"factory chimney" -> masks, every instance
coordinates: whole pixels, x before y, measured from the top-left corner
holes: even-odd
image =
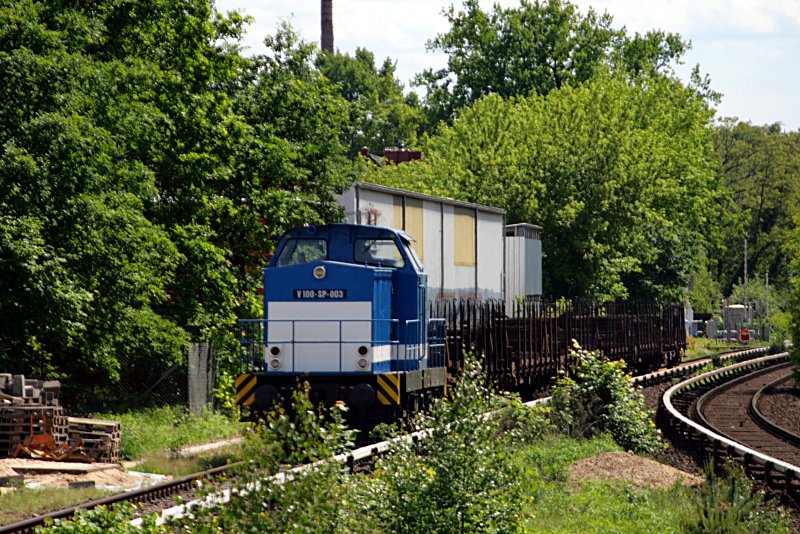
[[[333,35],[332,4],[333,0],[321,0],[321,50],[333,53],[334,51]]]

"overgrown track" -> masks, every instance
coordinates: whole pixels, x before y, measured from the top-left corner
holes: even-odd
[[[143,504],[145,509],[155,511],[174,505],[176,496],[194,498],[194,492],[199,481],[215,480],[229,473],[232,468],[242,464],[240,462],[197,473],[138,490],[122,493],[83,503],[61,510],[48,513],[9,525],[0,526],[0,533],[32,533],[38,528],[43,526],[48,519],[62,519],[72,517],[75,512],[82,509],[88,509],[100,506],[108,506],[121,502],[128,501]]]
[[[686,380],[672,387],[664,393],[659,409],[661,425],[675,444],[695,453],[718,466],[729,460],[739,463],[751,477],[762,480],[770,490],[783,494],[796,504],[800,491],[800,450],[797,446],[772,434],[759,425],[752,417],[753,397],[766,386],[788,373],[786,361],[788,355],[786,353],[756,359],[709,372]]]
[[[128,492],[85,503],[9,525],[0,526],[0,533],[11,533],[31,532],[44,524],[47,519],[58,519],[69,518],[78,510],[91,508],[103,505],[107,506],[120,502],[129,501],[144,504],[145,511],[150,512],[173,507],[173,515],[178,516],[185,512],[179,509],[185,510],[193,504],[174,507],[174,497],[178,495],[192,500],[198,481],[218,478],[226,474],[238,463],[206,471],[133,492]],[[351,471],[369,470],[375,456],[388,450],[390,446],[389,441],[371,444],[339,456],[335,459],[347,465]],[[687,362],[673,368],[635,377],[633,382],[646,386],[671,380],[696,371],[709,362],[710,357]],[[721,357],[733,361],[755,357],[763,353],[766,349],[751,349],[737,353],[732,353]],[[399,439],[424,439],[424,433],[419,432]],[[547,399],[539,399],[525,404],[532,405]]]

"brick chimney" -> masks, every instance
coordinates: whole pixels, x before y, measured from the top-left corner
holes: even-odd
[[[333,0],[321,0],[321,50],[334,53],[333,21],[332,19],[333,13],[332,4]]]
[[[384,157],[397,164],[421,159],[421,151],[410,150],[403,148],[384,148]]]

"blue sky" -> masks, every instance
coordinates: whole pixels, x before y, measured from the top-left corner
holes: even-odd
[[[613,16],[615,27],[625,26],[630,33],[659,29],[679,34],[693,44],[678,72],[685,79],[694,65],[699,63],[702,72],[710,75],[713,89],[724,94],[718,109],[718,117],[734,117],[757,124],[782,123],[785,131],[800,131],[800,0],[571,0],[585,12],[590,6],[599,12],[606,11]],[[407,87],[415,74],[429,67],[438,68],[446,64],[445,55],[426,52],[425,41],[449,28],[440,11],[453,2],[437,0],[333,0],[335,47],[341,51],[353,53],[358,45],[374,52],[379,62],[388,56],[397,61],[397,76]],[[274,32],[281,19],[287,19],[307,41],[318,42],[320,31],[320,0],[216,0],[219,11],[239,9],[255,18],[243,42],[253,53],[264,52],[263,37]],[[498,0],[502,6],[518,5],[518,0]],[[481,5],[488,10],[496,2],[482,0]]]

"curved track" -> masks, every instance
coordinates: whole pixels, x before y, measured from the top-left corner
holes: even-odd
[[[800,466],[800,440],[787,435],[781,436],[765,418],[753,409],[755,397],[771,384],[791,374],[791,366],[787,363],[745,375],[710,391],[698,399],[696,407],[697,418],[706,426],[727,437],[752,449],[796,466]]]
[[[752,409],[753,397],[789,372],[782,364],[788,359],[788,352],[779,355],[767,356],[715,370],[690,378],[671,387],[663,394],[658,414],[665,431],[673,443],[696,456],[696,461],[710,461],[718,467],[730,459],[740,464],[749,475],[764,482],[770,490],[790,499],[791,506],[797,506],[800,493],[800,452],[798,446],[767,431],[752,418],[751,413],[758,416]]]
[[[794,373],[787,373],[787,375],[774,381],[763,388],[753,396],[750,409],[754,418],[756,418],[761,426],[773,434],[784,438],[800,446],[800,435],[792,432],[763,414],[759,407],[760,402],[763,397],[774,392],[784,384],[792,379]]]

